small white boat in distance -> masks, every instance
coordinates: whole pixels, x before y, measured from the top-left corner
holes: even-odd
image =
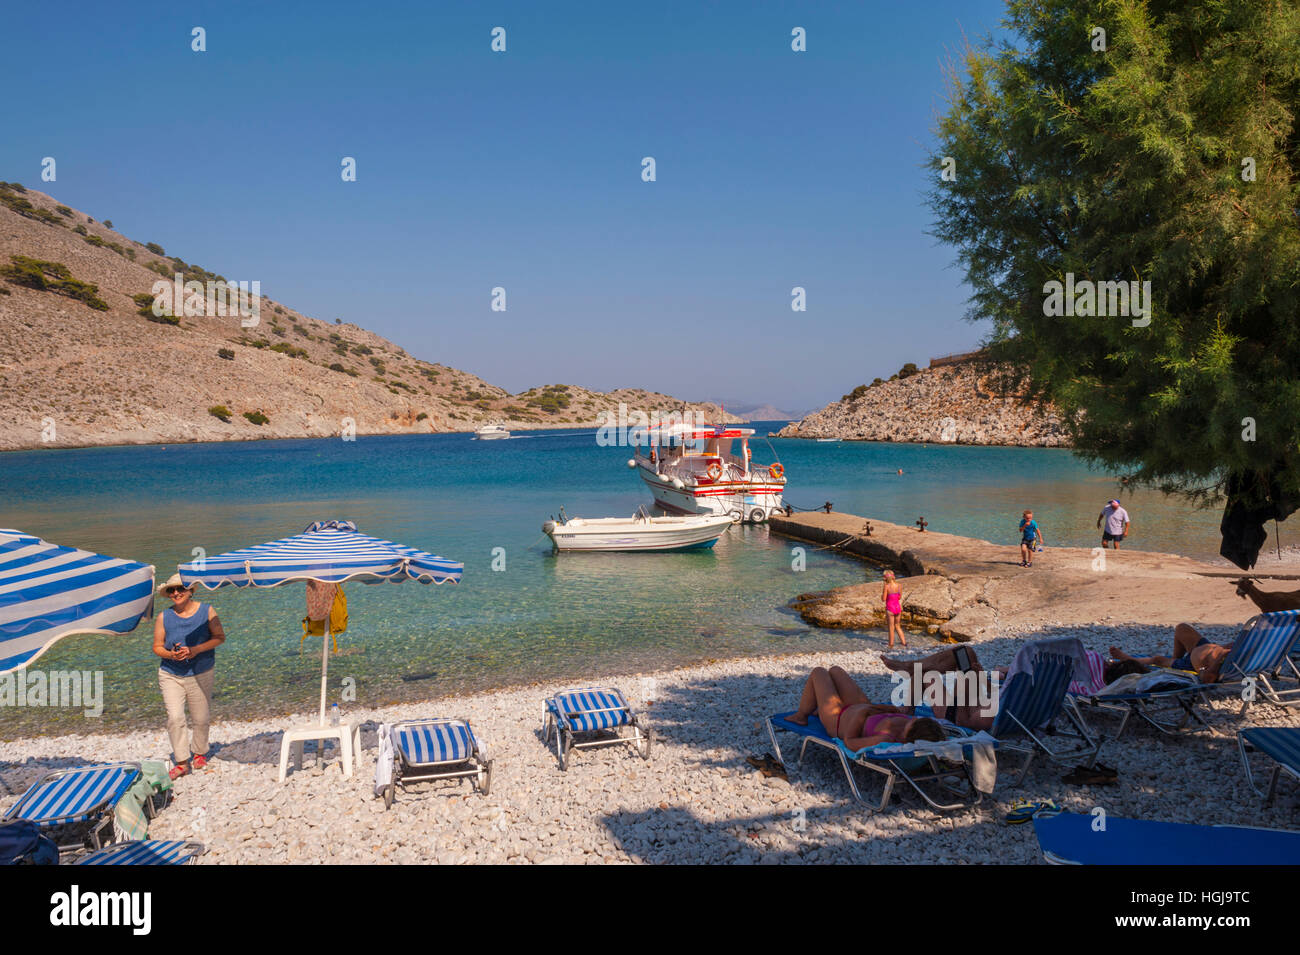
[[[733,523],[729,515],[667,516],[650,516],[643,507],[631,518],[568,518],[561,509],[560,518],[546,521],[542,528],[559,551],[665,552],[712,548],[717,540]]]
[[[510,431],[506,429],[503,423],[499,422],[494,422],[483,426],[476,430],[475,435],[478,440],[483,440],[506,439],[511,437]]]

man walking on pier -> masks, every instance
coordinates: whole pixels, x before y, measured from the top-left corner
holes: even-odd
[[[1109,541],[1114,549],[1118,551],[1120,541],[1127,536],[1130,525],[1129,515],[1116,499],[1112,499],[1102,510],[1097,521],[1097,527],[1102,529],[1104,521],[1102,544],[1103,550]]]

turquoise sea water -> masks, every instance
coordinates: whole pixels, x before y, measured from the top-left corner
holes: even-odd
[[[861,563],[808,548],[805,571],[792,570],[791,542],[771,536],[765,527],[734,527],[712,551],[649,555],[553,554],[539,526],[563,504],[570,516],[626,516],[651,497],[627,465],[628,449],[598,447],[594,431],[521,433],[508,441],[477,442],[466,434],[34,451],[0,455],[0,524],[62,543],[156,564],[161,581],[201,546],[209,555],[299,532],[315,519],[345,518],[366,532],[464,561],[466,572],[460,585],[348,586],[351,626],[330,666],[332,694],[350,676],[364,705],[555,678],[581,680],[615,672],[744,655],[877,645],[880,635],[811,630],[785,606],[794,595],[876,577]],[[1097,512],[1117,488],[1112,477],[1091,472],[1067,450],[772,441],[789,477],[787,500],[806,508],[830,499],[838,510],[909,524],[924,515],[932,529],[1011,542],[1020,510],[1033,507],[1048,544],[1093,545]],[[221,615],[230,639],[218,652],[218,707],[224,716],[301,712],[314,707],[319,691],[320,641],[300,642],[305,587],[291,585],[273,590],[200,592]],[[0,708],[0,738],[52,731],[100,731],[162,720],[148,623],[131,635],[68,637],[38,661],[37,668],[104,671],[104,715],[92,721],[76,710]],[[1211,557],[1217,546],[1217,513],[1192,511],[1149,494],[1124,500],[1134,518],[1133,546]],[[495,548],[504,548],[504,570],[492,570]],[[760,439],[755,460],[765,464],[771,454]],[[760,435],[777,425],[757,423]]]

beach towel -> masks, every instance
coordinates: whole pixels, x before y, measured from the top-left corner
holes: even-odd
[[[160,761],[146,761],[141,764],[141,775],[119,800],[114,810],[114,819],[120,840],[126,841],[144,840],[147,836],[149,820],[145,810],[146,801],[152,799],[156,793],[172,788],[172,782],[167,772],[166,764]]]
[[[383,722],[378,729],[378,749],[374,781],[374,789],[375,795],[382,795],[385,788],[392,783],[393,778],[395,751],[389,724]]]
[[[875,756],[888,756],[896,753],[912,755],[933,756],[953,762],[965,761],[969,765],[971,780],[976,790],[985,794],[992,793],[996,785],[997,767],[995,746],[996,741],[988,732],[981,731],[969,736],[949,738],[943,741],[916,741],[908,743],[883,743],[863,750]]]
[[[1074,665],[1073,680],[1081,682],[1089,681],[1092,677],[1083,645],[1077,637],[1063,637],[1035,641],[1021,646],[1017,652],[1007,673],[1002,682],[1003,687],[1009,687],[1013,677],[1020,673],[1027,673],[1032,677],[1034,663],[1039,654],[1053,654],[1071,657]]]
[[[1125,696],[1169,690],[1177,690],[1199,685],[1201,681],[1196,676],[1176,671],[1158,669],[1152,672],[1126,674],[1096,693],[1096,697]]]
[[[1075,680],[1069,685],[1068,692],[1074,695],[1089,697],[1096,695],[1106,686],[1104,675],[1106,659],[1103,654],[1087,649],[1085,653],[1089,676],[1088,680]]]

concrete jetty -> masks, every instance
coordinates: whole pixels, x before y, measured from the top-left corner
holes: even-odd
[[[896,570],[903,586],[904,623],[924,627],[941,638],[956,641],[977,640],[997,635],[1003,627],[1113,623],[1159,624],[1171,621],[1217,625],[1243,622],[1258,610],[1235,594],[1234,580],[1243,572],[1177,555],[1131,549],[1102,551],[1098,548],[1049,547],[1036,555],[1032,568],[1021,567],[1018,544],[1003,544],[900,525],[854,514],[810,512],[769,520],[774,534],[859,557]],[[884,625],[879,582],[873,582],[798,596],[793,604],[808,623],[823,627],[865,629]]]

